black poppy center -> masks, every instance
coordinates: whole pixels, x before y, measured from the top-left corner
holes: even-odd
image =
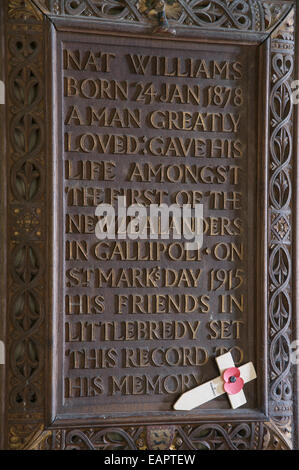
[[[235,376],[231,376],[229,380],[231,383],[235,383],[236,381],[236,377]]]

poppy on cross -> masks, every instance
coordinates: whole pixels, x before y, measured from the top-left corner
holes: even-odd
[[[174,405],[174,410],[191,410],[225,393],[227,393],[231,406],[234,409],[238,408],[246,403],[246,398],[243,389],[244,384],[256,378],[257,377],[255,369],[252,362],[243,365],[238,368],[235,365],[231,353],[229,352],[215,358],[220,372],[220,376],[193,389],[184,393],[176,402]]]

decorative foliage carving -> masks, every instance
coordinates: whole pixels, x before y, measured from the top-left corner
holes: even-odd
[[[272,43],[271,65],[272,69],[270,103],[270,121],[271,125],[270,142],[269,208],[270,231],[269,246],[269,276],[270,286],[269,309],[269,331],[270,347],[269,351],[270,367],[270,395],[271,405],[270,410],[272,418],[288,437],[291,438],[292,426],[292,385],[290,355],[290,342],[292,313],[291,290],[291,194],[292,190],[291,177],[292,155],[292,120],[291,83],[294,64],[292,55],[293,39],[292,29],[293,17],[289,15],[279,29],[273,34]]]
[[[234,2],[222,2],[215,0],[210,1],[200,0],[193,1],[189,4],[179,0],[189,20],[188,24],[194,24],[200,27],[219,27],[249,30],[252,28],[252,13],[250,10],[250,3],[244,0],[238,0]]]
[[[39,197],[42,186],[42,173],[39,165],[36,161],[32,162],[25,158],[20,160],[13,164],[11,172],[12,187],[13,193],[17,200],[22,201],[34,201]]]
[[[294,12],[292,9],[286,18],[280,26],[273,32],[272,39],[281,39],[287,41],[292,41],[293,43],[294,37]],[[283,43],[281,43],[281,47],[283,47]]]
[[[269,423],[264,423],[263,430],[264,430],[263,437],[263,442],[262,446],[263,450],[290,450],[291,446],[290,440],[288,438],[290,437],[286,434],[282,434],[278,429],[273,422],[270,421]]]
[[[8,16],[11,18],[26,20],[31,20],[38,21],[42,19],[42,15],[38,8],[34,4],[31,0],[9,0],[8,12]]]
[[[52,431],[45,431],[43,425],[29,424],[18,424],[11,427],[9,433],[9,442],[11,450],[41,450],[47,447],[46,443],[48,438],[52,435]]]
[[[257,0],[161,0],[165,5],[166,17],[172,20],[172,26],[185,25],[192,26],[196,28],[223,28],[235,29],[243,31],[270,31],[276,26],[290,9],[292,5],[287,2],[272,2]],[[88,16],[117,21],[126,21],[138,23],[146,23],[146,16],[151,20],[156,15],[155,10],[156,1],[150,0],[32,0],[46,12],[55,15]]]
[[[188,425],[177,428],[175,437],[173,443],[176,449],[181,450],[267,450],[289,449],[289,445],[280,432],[276,428],[272,422],[266,423],[222,423],[208,424],[204,423],[198,426],[192,425]]]
[[[9,236],[10,240],[8,265],[10,269],[8,308],[9,315],[7,333],[10,363],[8,373],[8,420],[13,423],[18,415],[18,421],[24,417],[28,422],[28,412],[44,411],[43,373],[44,355],[43,345],[44,331],[43,332],[45,282],[44,271],[41,264],[46,249],[41,229],[45,212],[43,177],[44,169],[44,121],[45,117],[44,98],[44,62],[42,20],[42,14],[31,0],[9,0],[7,8],[7,35],[6,50],[8,65],[7,76],[9,104],[7,108],[8,136],[8,196],[10,217]],[[36,424],[20,424],[10,428],[9,442],[10,448],[23,448],[32,438],[37,431]],[[18,25],[17,32],[13,27],[15,21]],[[30,32],[26,27],[30,23]],[[34,27],[40,24],[40,30]]]
[[[33,208],[29,210],[22,211],[19,207],[13,209],[11,216],[14,237],[33,237],[36,239],[40,239],[43,233],[41,225],[41,216],[42,212],[40,208]]]
[[[142,16],[136,6],[137,0],[132,1],[128,0],[53,0],[39,0],[34,2],[41,7],[45,12],[57,15],[61,14],[73,16],[94,17],[118,20],[135,21],[142,21]]]
[[[142,426],[119,428],[115,427],[107,428],[77,429],[45,431],[41,425],[39,432],[35,432],[34,428],[29,426],[28,428],[15,426],[10,431],[10,440],[13,448],[71,450],[169,450],[246,450],[285,450],[289,449],[288,443],[272,422],[266,423],[250,422],[252,423],[204,423],[200,425],[170,426]]]
[[[140,437],[143,430],[143,427],[133,427],[131,428],[108,428],[84,430],[85,429],[77,430],[69,430],[64,434],[62,442],[60,444],[61,448],[67,450],[83,450],[81,449],[90,450],[122,450],[126,449],[131,450],[137,450],[139,445],[144,442]]]
[[[260,425],[257,423],[215,424],[202,424],[198,426],[194,426],[188,425],[177,429],[175,444],[180,450],[190,449],[195,450],[242,450],[257,449],[262,447],[262,437],[260,431]]]
[[[32,424],[16,424],[10,427],[9,434],[9,444],[10,448],[14,450],[18,450],[22,449],[27,445],[31,443],[33,438],[36,434],[41,432],[42,428],[40,425]]]
[[[277,24],[277,22],[281,17],[281,6],[276,3],[269,3],[265,1],[262,2],[262,7],[264,12],[265,28],[266,30],[270,30],[271,28]],[[286,10],[287,9],[282,10],[285,12]]]

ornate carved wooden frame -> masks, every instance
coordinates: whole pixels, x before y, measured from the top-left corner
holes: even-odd
[[[0,254],[2,268],[1,285],[2,320],[0,335],[5,338],[7,366],[1,369],[2,388],[0,392],[2,414],[1,447],[12,449],[143,449],[147,448],[204,449],[288,449],[298,447],[298,370],[290,362],[291,341],[297,338],[298,322],[296,315],[297,295],[296,256],[298,252],[296,222],[298,162],[298,111],[291,101],[291,82],[298,77],[298,65],[295,61],[295,1],[271,0],[165,0],[172,27],[177,28],[177,34],[198,37],[228,38],[262,44],[262,58],[266,70],[265,100],[268,110],[264,136],[261,140],[262,151],[268,155],[267,181],[268,229],[265,234],[268,256],[268,272],[264,274],[267,287],[268,416],[265,421],[202,422],[189,424],[163,423],[147,425],[94,425],[62,427],[48,425],[45,395],[47,376],[45,369],[50,313],[48,304],[50,276],[47,266],[51,266],[49,243],[51,232],[46,216],[51,213],[51,203],[46,196],[47,170],[47,140],[50,132],[45,87],[48,59],[45,46],[50,24],[58,25],[68,19],[76,20],[79,28],[88,22],[103,28],[130,31],[145,36],[152,33],[152,25],[144,13],[143,0],[4,0],[1,12],[1,24],[5,29],[5,42],[1,48],[3,69],[0,78],[6,82],[6,106],[2,108],[1,142],[3,175],[1,189],[1,217],[3,241]]]

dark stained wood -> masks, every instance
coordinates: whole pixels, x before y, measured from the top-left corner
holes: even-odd
[[[297,127],[292,125],[293,111],[289,104],[291,83],[294,78],[294,31],[290,1],[277,3],[276,13],[260,2],[246,1],[252,9],[244,10],[243,27],[236,12],[219,13],[219,28],[186,10],[189,27],[183,15],[170,23],[176,27],[177,36],[152,35],[152,27],[140,13],[134,0],[130,13],[125,3],[119,17],[103,19],[101,9],[95,8],[88,19],[87,3],[82,0],[76,11],[63,0],[54,9],[53,2],[33,0],[17,7],[8,1],[2,8],[6,26],[6,80],[8,87],[6,112],[7,130],[6,145],[8,221],[7,262],[8,270],[6,339],[10,363],[6,370],[6,401],[5,448],[104,448],[111,432],[117,432],[123,441],[123,448],[143,448],[152,444],[150,424],[164,426],[177,449],[191,448],[199,444],[224,448],[242,445],[247,448],[289,448],[297,443],[295,371],[289,360],[290,344],[295,335],[295,297],[296,259],[292,258],[291,242],[296,240],[296,224],[291,181],[296,181]],[[190,413],[175,413],[171,407],[179,393],[160,397],[131,395],[112,398],[107,387],[105,395],[96,400],[90,397],[68,399],[63,405],[63,382],[69,362],[64,355],[64,295],[73,292],[85,294],[86,288],[66,287],[63,245],[67,238],[64,232],[66,207],[62,204],[66,185],[76,184],[64,180],[63,160],[71,154],[63,154],[63,141],[65,110],[77,100],[63,97],[61,51],[62,44],[73,49],[96,50],[103,47],[123,56],[117,60],[118,67],[108,74],[110,79],[133,81],[132,69],[128,70],[125,53],[179,56],[185,58],[204,56],[206,60],[241,60],[246,73],[240,82],[246,91],[242,125],[239,136],[248,149],[240,191],[248,199],[242,215],[249,232],[243,239],[249,246],[243,266],[246,272],[245,318],[248,329],[240,339],[244,352],[243,362],[254,360],[259,380],[246,386],[247,406],[233,412],[224,397]],[[193,131],[153,129],[142,116],[142,126],[124,130],[112,125],[101,133],[129,133],[140,136],[151,134],[175,137],[179,135],[193,137]],[[136,157],[131,155],[124,164],[121,156],[109,155],[104,158],[117,162],[118,178],[112,185],[122,187],[128,160],[133,163]],[[200,383],[217,375],[217,367],[209,350],[210,360],[202,369]],[[140,162],[170,163],[170,157],[140,155]],[[173,83],[173,78],[147,76],[142,82],[153,81],[158,88],[162,82]],[[117,107],[118,101],[87,100],[87,105]],[[176,111],[195,109],[196,105],[172,103],[170,108]],[[188,346],[189,342],[161,341],[159,347]],[[66,261],[67,268],[87,265],[86,261]],[[197,437],[206,424],[211,432],[211,438]],[[82,159],[102,159],[101,155],[81,152]],[[97,74],[67,71],[78,79]],[[104,292],[111,301],[118,289],[106,288]],[[131,189],[147,188],[149,183],[133,182]],[[158,109],[159,103],[143,105],[143,111]],[[97,243],[92,235],[78,235],[92,244]],[[73,124],[66,129],[82,134],[81,127]],[[172,266],[166,258],[159,264],[162,270]],[[209,256],[206,271],[218,265]],[[212,85],[224,84],[220,77],[209,79]],[[125,369],[113,368],[116,376],[125,375]],[[201,337],[200,345],[211,347],[206,337]],[[294,152],[289,152],[294,129]],[[173,190],[173,183],[163,183],[163,187]],[[152,377],[156,371],[152,366],[147,374]],[[188,79],[180,84],[192,84],[194,79]],[[195,159],[190,156],[185,159],[191,165]],[[104,321],[110,321],[110,315],[103,313]],[[135,108],[136,102],[130,101],[127,107]],[[89,293],[94,296],[97,290],[89,288]],[[157,320],[148,314],[144,320]],[[216,308],[213,296],[211,313]],[[180,268],[192,265],[180,262]],[[132,262],[127,261],[123,266],[129,268]],[[233,431],[240,424],[240,434]],[[183,369],[174,368],[176,375]],[[179,290],[188,294],[187,287]],[[193,374],[198,366],[191,366]],[[232,264],[223,264],[228,270]],[[152,290],[158,292],[162,285]]]
[[[259,211],[255,213],[256,201],[261,199],[256,196],[255,189],[257,179],[256,172],[256,166],[257,130],[256,126],[257,118],[253,119],[253,125],[246,129],[247,116],[257,116],[257,109],[255,103],[250,97],[258,95],[255,86],[257,82],[247,80],[251,76],[257,76],[257,69],[254,70],[251,64],[257,63],[257,52],[255,48],[230,46],[217,46],[198,43],[188,50],[188,53],[184,52],[184,42],[169,42],[165,39],[162,48],[160,42],[152,39],[144,40],[134,38],[128,39],[116,37],[91,37],[84,35],[78,36],[78,40],[74,44],[73,35],[58,33],[56,38],[57,48],[57,70],[53,78],[53,83],[57,83],[57,92],[53,103],[60,103],[53,108],[57,119],[57,129],[54,133],[57,138],[56,148],[61,149],[61,143],[66,133],[72,133],[72,140],[69,151],[65,152],[64,161],[71,165],[70,169],[65,171],[65,179],[64,186],[54,180],[54,192],[58,192],[59,209],[56,216],[57,238],[59,242],[59,260],[58,273],[68,272],[72,270],[89,268],[115,274],[117,280],[123,268],[129,277],[132,272],[132,260],[115,263],[119,256],[113,257],[114,261],[100,262],[94,255],[94,248],[102,246],[94,234],[86,235],[74,227],[74,220],[78,221],[82,214],[89,214],[90,220],[94,220],[94,213],[95,207],[93,203],[87,203],[87,208],[80,195],[78,206],[74,206],[73,188],[80,187],[84,184],[92,188],[103,187],[115,189],[124,187],[129,189],[127,204],[132,204],[129,191],[138,189],[148,191],[152,184],[139,182],[140,177],[135,177],[132,183],[128,183],[128,175],[133,171],[137,174],[142,168],[145,172],[148,165],[152,165],[153,169],[162,163],[162,170],[171,169],[169,178],[165,176],[161,177],[169,181],[160,186],[159,177],[153,177],[153,188],[158,191],[162,188],[169,193],[163,199],[164,203],[170,204],[175,202],[173,198],[177,192],[177,185],[170,181],[176,177],[178,165],[185,169],[187,164],[191,168],[200,170],[207,167],[203,177],[198,174],[198,185],[191,183],[183,185],[184,191],[201,191],[204,195],[205,216],[208,222],[210,216],[230,218],[230,221],[242,219],[244,235],[233,237],[229,235],[217,237],[206,236],[202,252],[202,261],[186,263],[183,256],[183,261],[173,262],[168,254],[163,256],[160,262],[155,257],[155,262],[149,261],[135,261],[133,266],[142,270],[151,269],[157,265],[161,271],[161,278],[168,269],[179,270],[190,267],[195,272],[202,267],[201,280],[197,289],[185,287],[177,288],[165,288],[165,281],[149,283],[147,288],[133,287],[132,280],[128,285],[128,293],[142,295],[147,294],[152,295],[157,291],[150,288],[152,284],[161,287],[161,294],[172,295],[182,300],[184,295],[207,296],[200,300],[194,313],[187,316],[177,313],[173,307],[168,315],[155,314],[155,310],[145,307],[147,314],[130,314],[132,307],[125,308],[124,314],[118,316],[115,304],[117,297],[127,291],[122,289],[107,287],[112,283],[103,281],[103,287],[99,288],[98,276],[91,275],[90,287],[84,287],[84,281],[74,281],[69,273],[66,281],[64,277],[57,278],[59,295],[58,322],[53,332],[54,337],[59,331],[58,346],[58,353],[54,350],[54,360],[59,357],[56,367],[58,372],[64,362],[66,369],[70,367],[70,372],[65,372],[67,379],[63,382],[63,375],[59,375],[59,385],[57,390],[58,414],[65,414],[69,416],[81,415],[86,410],[89,415],[92,409],[96,416],[102,415],[108,418],[107,413],[120,418],[126,414],[131,415],[137,413],[146,415],[150,412],[162,412],[166,415],[174,415],[172,408],[173,401],[185,390],[184,385],[177,385],[177,393],[172,393],[176,381],[173,377],[183,374],[190,383],[190,387],[202,382],[217,375],[217,369],[213,359],[215,348],[221,346],[241,348],[243,358],[235,350],[234,355],[235,360],[240,363],[255,359],[259,354],[258,345],[251,339],[262,329],[259,318],[264,316],[260,311],[256,300],[247,295],[247,291],[254,291],[255,279],[260,277],[254,262],[248,263],[248,259],[255,259],[256,246],[255,235],[255,227],[258,223],[254,223],[255,217],[258,222],[264,212]],[[202,321],[198,341],[190,341],[190,337],[180,341],[162,339],[159,344],[160,348],[173,350],[172,355],[173,362],[176,350],[181,352],[183,347],[192,347],[194,356],[194,347],[200,347],[199,364],[188,367],[172,367],[164,361],[165,372],[160,373],[159,369],[153,365],[149,368],[133,366],[127,369],[122,366],[126,352],[130,347],[130,340],[124,342],[104,341],[103,327],[99,328],[95,327],[97,340],[94,344],[82,341],[73,343],[69,342],[63,347],[63,339],[64,323],[68,326],[70,339],[77,335],[79,320],[95,321],[105,323],[115,321],[117,325],[116,336],[123,335],[125,322],[131,321],[131,327],[137,327],[139,321],[146,321],[147,329],[150,322],[172,321],[174,327],[176,321],[180,321],[180,328],[183,323],[186,327],[187,321]],[[219,145],[217,132],[211,133],[203,132],[202,124],[197,126],[199,132],[180,130],[154,129],[149,120],[157,110],[162,110],[153,124],[158,127],[161,120],[167,124],[164,114],[171,110],[177,113],[188,112],[195,116],[201,111],[204,117],[206,112],[219,112],[227,116],[229,112],[237,116],[242,113],[240,128],[238,132],[220,133],[224,142],[231,142],[240,141],[242,146],[242,158],[214,158],[220,151],[206,151],[209,158],[193,157],[195,150],[191,150],[185,158],[179,150],[170,152],[169,156],[161,157],[155,155],[155,149],[151,152],[149,146],[141,145],[143,134],[148,136],[147,142],[157,138],[162,132],[163,140],[162,146],[166,149],[169,144],[169,139],[176,139],[178,134],[186,146],[190,139],[200,138],[207,142],[208,149],[211,141]],[[64,361],[65,350],[70,355],[74,356],[74,352],[78,347],[83,348],[98,348],[111,349],[117,352],[118,367],[109,368],[102,370],[82,370],[82,359],[77,358],[81,365],[80,377],[101,377],[101,385],[104,389],[103,393],[93,386],[87,391],[82,389],[83,398],[76,397],[78,392],[74,391],[74,396],[67,398],[68,392],[64,391],[65,405],[62,405],[63,388],[66,389],[69,382],[75,387],[75,382],[72,377],[78,376],[79,370],[73,370],[74,364],[69,355]],[[175,59],[179,56],[182,63],[181,68],[178,72],[186,74],[185,67],[188,71],[189,58],[193,58],[195,68],[198,60],[204,60],[211,74],[211,78],[207,78],[205,72],[199,72],[200,78],[196,80],[192,77],[184,79],[164,76],[162,74],[172,73],[174,63],[170,63],[164,71],[164,62],[161,63],[161,75],[155,75],[154,66],[145,75],[133,73],[133,66],[128,58],[128,54],[135,54],[135,50],[140,54],[152,54],[153,58],[157,57],[169,56]],[[240,270],[247,273],[247,279],[242,288],[231,292],[239,302],[244,302],[243,313],[236,306],[231,314],[217,314],[220,310],[219,304],[220,300],[218,291],[212,291],[209,287],[209,274],[212,269]],[[128,84],[128,99],[118,101],[103,99],[84,99],[83,95],[74,98],[70,97],[63,98],[66,92],[64,84],[61,78],[64,74],[64,82],[68,79],[74,84],[73,76],[78,84],[88,77],[92,78],[93,84],[100,83],[96,80],[116,80],[123,87]],[[120,135],[128,135],[138,139],[139,151],[127,156],[121,151],[114,150],[112,144],[110,151],[102,151],[98,145],[95,151],[89,152],[90,147],[75,152],[79,136],[81,141],[87,131],[96,137],[101,136],[105,139],[114,134]],[[70,58],[70,68],[66,70],[66,51],[77,53],[78,49],[86,58],[90,50],[96,54],[100,51],[107,51],[116,55],[109,73],[96,73],[91,70],[79,72]],[[97,182],[101,176],[94,181],[88,180],[84,183],[67,177],[67,171],[74,175],[79,170],[75,163],[83,160],[89,162],[101,161],[110,162],[116,165],[116,176],[113,181]],[[112,390],[112,383],[119,384],[127,374],[132,382],[135,375],[145,382],[156,380],[161,373],[162,377],[170,377],[166,383],[170,382],[169,393],[165,390],[158,395],[152,395],[149,387],[147,392],[145,387],[146,396],[139,395],[137,390],[132,389],[133,385],[128,384],[129,396],[124,395],[124,385],[121,394],[117,390],[117,384]],[[65,306],[66,298],[73,302],[79,300],[74,295],[89,295],[91,299],[98,295],[105,295],[106,313],[99,314],[99,309],[92,308],[96,315],[68,315]],[[226,106],[206,106],[207,91],[210,86],[228,87],[233,91],[243,89],[244,105],[240,106],[234,106],[230,103]],[[222,320],[230,321],[240,321],[241,340],[223,340],[215,342],[208,340],[209,335],[216,336],[215,331],[209,327],[211,318],[219,320],[218,326]],[[227,191],[230,196],[232,191],[242,191],[243,205],[243,210],[221,210],[222,206],[219,202],[219,209],[212,208],[213,199],[208,192],[215,191]],[[235,243],[236,249],[244,245],[244,261],[240,260],[236,254],[234,264],[230,261],[218,262],[215,256],[204,253],[207,248],[211,253],[217,243],[221,244],[219,250],[223,252],[222,243]],[[215,171],[220,166],[222,172],[229,168],[231,174],[230,163],[233,168],[237,165],[242,173],[239,184],[231,185],[232,176],[226,177],[227,182],[223,184],[207,184],[209,175],[213,174],[214,181],[223,181],[222,177],[217,177]],[[153,99],[153,103],[135,101],[140,93],[141,86],[135,86],[136,81],[147,87],[151,82],[162,99]],[[89,261],[85,260],[85,256],[79,256],[78,260],[68,261],[69,243],[73,246],[76,240],[84,240],[84,245],[88,246],[88,255]],[[194,412],[200,418],[204,409],[208,409],[210,414],[217,410],[225,409],[229,406],[226,399],[222,397],[214,403],[209,403]],[[200,97],[202,104],[198,106],[191,97],[189,104],[177,102],[188,99],[183,87],[188,85],[192,90],[196,90],[195,83],[201,87]],[[173,86],[177,83],[182,90],[182,99],[173,98],[174,103],[169,103],[172,97],[167,98],[168,104],[161,102],[164,98],[165,84],[172,86],[167,92],[173,93]],[[137,338],[137,342],[131,343],[133,348],[148,348],[152,350],[157,348],[157,341],[143,341]],[[89,116],[91,109],[99,113],[107,109],[106,117],[90,127]],[[256,383],[248,388],[248,408],[259,408],[255,401],[256,393]],[[62,236],[61,221],[67,217],[73,217],[69,223],[69,229],[76,233]],[[213,66],[223,65],[226,60],[230,67],[219,73],[217,67],[214,77]],[[130,241],[130,256],[136,257],[136,243]],[[63,174],[63,159],[59,157],[60,164],[54,172],[59,175]],[[156,241],[150,242],[139,242],[144,255],[149,252],[145,247]],[[127,122],[126,113],[127,109],[134,112],[134,121]],[[242,79],[233,68],[237,63],[242,65]],[[111,240],[108,250],[111,254],[117,243]],[[111,120],[121,122],[119,129],[111,125]],[[68,188],[68,195],[65,199],[65,208],[60,207],[67,189],[63,187]],[[74,116],[80,113],[80,126],[78,119],[72,118],[74,107],[76,106]],[[262,364],[257,364],[259,375],[263,377]],[[158,196],[150,196],[153,203],[159,203]],[[149,196],[141,197],[141,202],[149,203]],[[94,389],[96,397],[84,397],[86,393],[93,393]],[[110,203],[110,192],[105,197],[104,202]],[[184,419],[183,413],[178,413],[178,419]],[[224,151],[220,154],[229,156],[231,152]],[[265,178],[262,168],[260,182]],[[205,365],[199,366],[204,359],[207,354]],[[63,294],[61,288],[62,284],[66,286]],[[143,156],[143,146],[148,153]],[[229,231],[234,231],[232,221]],[[219,291],[223,296],[226,291],[222,289]],[[137,127],[137,115],[141,117]],[[238,285],[238,280],[234,279],[234,285]],[[257,240],[262,238],[258,231]],[[220,286],[220,282],[216,281],[215,286]],[[179,121],[174,126],[182,126]],[[116,284],[125,287],[126,283]],[[115,363],[108,358],[106,362]],[[65,57],[60,52],[63,48]],[[128,246],[120,241],[123,247]],[[116,110],[120,110],[114,118]],[[237,336],[234,332],[229,336]],[[75,93],[73,88],[69,93]],[[233,204],[227,204],[228,209]],[[184,180],[191,180],[187,176]],[[110,332],[110,339],[114,333]],[[63,321],[62,312],[65,312]],[[136,161],[139,166],[135,168]],[[195,311],[203,313],[198,315]],[[163,389],[164,385],[157,387]],[[212,55],[214,60],[209,60]],[[238,156],[238,151],[233,152]],[[137,363],[136,357],[133,362]],[[66,120],[69,124],[65,125]],[[238,229],[234,232],[239,233]]]

